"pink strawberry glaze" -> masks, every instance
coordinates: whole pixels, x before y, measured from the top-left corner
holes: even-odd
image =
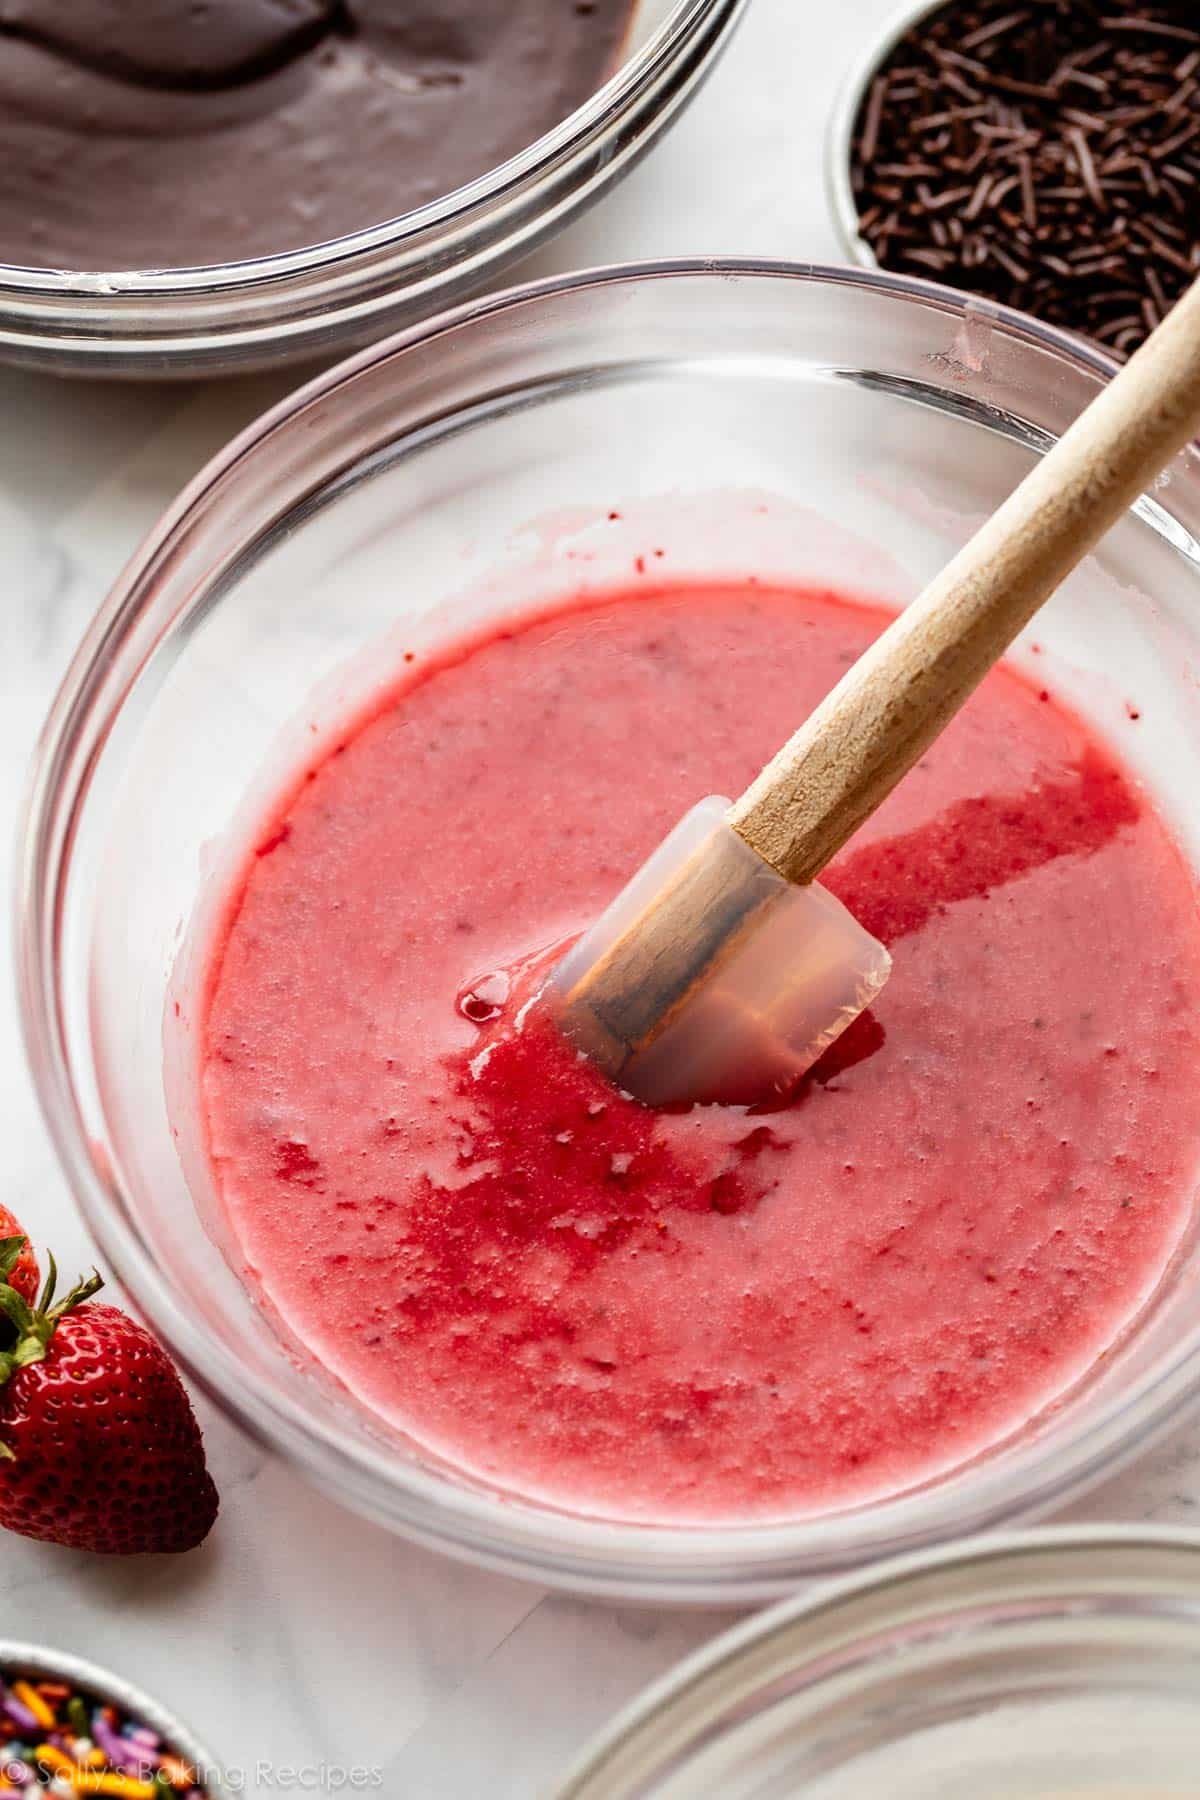
[[[512,1030],[528,974],[505,996],[504,971],[582,927],[690,804],[708,791],[737,791],[887,619],[831,594],[746,587],[619,595],[525,622],[404,675],[334,754],[307,771],[250,851],[210,963],[202,1081],[211,1166],[252,1281],[362,1402],[487,1479],[579,1509],[651,1520],[749,1519],[824,1508],[904,1487],[1001,1439],[1070,1384],[1119,1333],[1159,1278],[1190,1216],[1197,1151],[1195,1091],[1200,1050],[1200,926],[1191,876],[1151,805],[1076,716],[1001,669],[829,873],[828,882],[895,954],[891,984],[783,1111],[655,1116],[614,1094],[537,1020]]]

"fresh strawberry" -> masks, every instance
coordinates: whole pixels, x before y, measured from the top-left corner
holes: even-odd
[[[206,1467],[201,1435],[184,1388],[166,1353],[143,1327],[112,1306],[91,1300],[103,1282],[98,1274],[80,1283],[59,1304],[54,1303],[55,1273],[53,1260],[41,1300],[32,1305],[11,1281],[0,1281],[0,1319],[10,1327],[0,1342],[0,1525],[28,1537],[101,1553],[176,1552],[191,1549],[205,1538],[217,1515],[219,1499]]]
[[[40,1275],[37,1262],[29,1242],[16,1218],[7,1207],[0,1205],[0,1280],[7,1281],[31,1306],[35,1301],[40,1283]]]

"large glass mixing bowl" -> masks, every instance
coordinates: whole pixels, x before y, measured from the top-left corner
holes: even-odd
[[[843,269],[700,263],[585,273],[487,299],[366,352],[301,390],[235,441],[187,490],[137,555],[89,630],[49,718],[33,774],[18,903],[24,1028],[42,1102],[70,1181],[107,1258],[164,1341],[223,1407],[351,1505],[419,1540],[537,1580],[598,1592],[693,1601],[761,1599],[797,1580],[1047,1509],[1112,1467],[1175,1417],[1200,1386],[1199,1260],[1190,1241],[1128,1332],[1072,1391],[989,1453],[885,1501],[769,1525],[660,1528],[580,1517],[487,1488],[383,1427],[314,1377],[282,1342],[222,1254],[183,1173],[164,1096],[163,1021],[173,964],[212,852],[290,731],[331,719],[379,675],[399,622],[405,644],[429,642],[510,607],[624,579],[653,545],[666,572],[839,579],[856,589],[908,598],[1097,391],[1111,365],[1067,336],[921,283]],[[1053,601],[1015,651],[1114,738],[1174,825],[1187,856],[1200,862],[1200,456],[1189,450]]]

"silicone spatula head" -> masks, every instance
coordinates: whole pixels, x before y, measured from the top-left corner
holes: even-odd
[[[815,880],[832,858],[932,743],[1019,632],[1070,571],[1200,429],[1200,280],[945,569],[877,640],[736,803],[708,802],[689,815],[552,976],[549,992],[567,1035],[628,1092],[656,1106],[708,1100],[755,1102],[787,1089],[879,992],[890,970],[889,956]]]
[[[555,970],[548,993],[567,1035],[621,1088],[655,1108],[709,1102],[752,1105],[785,1093],[881,990],[892,967],[888,952],[820,885],[797,886],[780,877],[727,823],[730,802],[713,797],[692,809]]]

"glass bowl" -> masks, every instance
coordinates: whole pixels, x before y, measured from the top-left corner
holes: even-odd
[[[628,171],[695,92],[730,36],[747,0],[635,0],[626,59],[610,80],[576,111],[526,149],[473,182],[413,212],[329,242],[284,254],[202,268],[74,273],[0,265],[0,358],[59,374],[155,378],[241,372],[346,350],[432,313],[483,285],[487,278],[536,248]]]
[[[177,1145],[164,1094],[164,1016],[181,942],[219,845],[258,781],[297,732],[332,730],[399,655],[512,609],[628,580],[653,546],[664,574],[821,580],[905,601],[1099,389],[1113,365],[1065,335],[919,282],[836,268],[700,262],[596,271],[493,296],[364,353],[303,388],[237,439],[187,490],[143,546],[92,624],[49,716],[31,780],[18,898],[20,983],[27,1044],[42,1104],[69,1179],[105,1255],[152,1326],[221,1406],[349,1504],[420,1541],[548,1584],[663,1601],[736,1602],[775,1596],[798,1580],[1046,1510],[1106,1472],[1173,1420],[1200,1387],[1200,1259],[1190,1238],[1123,1338],[1058,1402],[986,1454],[887,1500],[773,1525],[657,1527],[577,1516],[484,1487],[381,1428],[289,1354],[206,1228],[206,1183],[184,1134]],[[1189,449],[1054,599],[1014,651],[1113,738],[1173,824],[1185,855],[1200,864],[1200,455]]]
[[[832,1800],[961,1800],[1193,1800],[1200,1752],[1195,1699],[1200,1643],[1200,1536],[1192,1533],[1102,1527],[977,1540],[930,1557],[912,1557],[772,1609],[693,1656],[628,1709],[590,1749],[555,1800]]]
[[[59,1650],[0,1638],[0,1677],[7,1681],[60,1682],[86,1698],[114,1707],[131,1721],[157,1733],[165,1747],[182,1759],[196,1776],[205,1800],[230,1800],[230,1791],[220,1764],[183,1723],[160,1704],[120,1676],[72,1654]],[[242,1792],[241,1771],[229,1771],[234,1791]],[[5,1781],[6,1749],[0,1744],[0,1782]],[[46,1790],[38,1785],[29,1791],[41,1796]],[[17,1793],[15,1788],[0,1788],[0,1792]]]

